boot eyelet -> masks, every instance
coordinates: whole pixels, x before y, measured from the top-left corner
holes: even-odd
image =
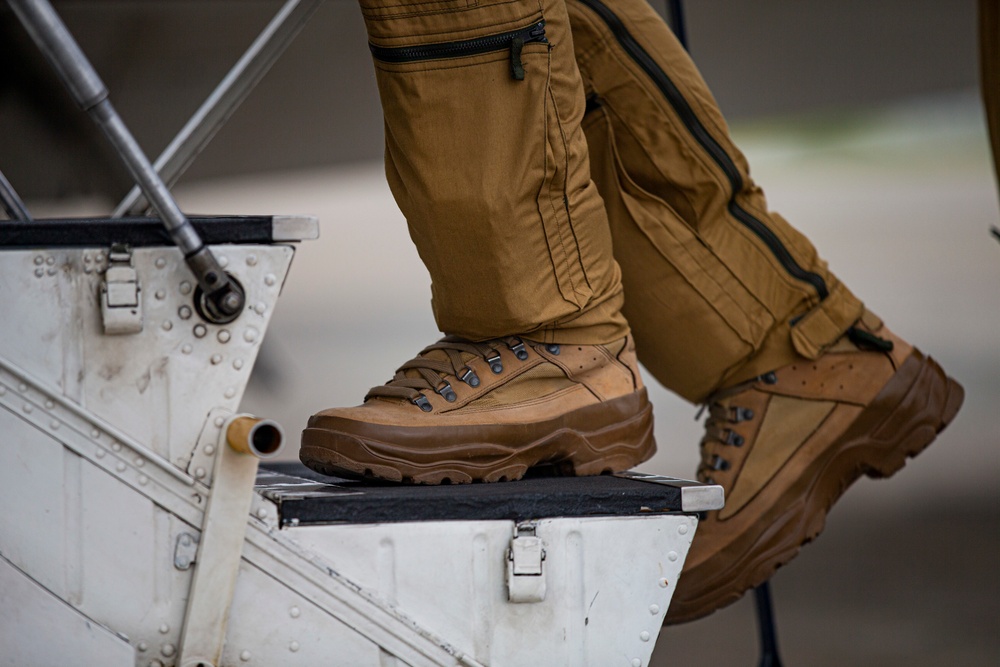
[[[744,444],[745,441],[742,435],[730,430],[727,435],[726,444],[733,446],[740,447]]]
[[[433,410],[433,407],[428,400],[422,393],[417,398],[412,399],[412,403],[419,407],[423,412],[429,412]]]
[[[522,361],[527,360],[528,356],[528,353],[523,342],[519,338],[518,341],[515,345],[509,347],[518,359]]]
[[[546,351],[554,355],[560,355],[560,345],[556,344],[550,344],[545,346]]]
[[[490,365],[491,371],[495,374],[499,374],[503,372],[503,366],[499,352],[494,351],[493,355],[489,357],[486,357],[486,362]]]
[[[467,365],[463,374],[459,376],[459,379],[474,388],[480,386],[480,379],[476,373],[470,368]]]
[[[449,402],[454,402],[457,400],[457,396],[452,387],[451,384],[446,381],[439,387],[435,391]]]
[[[777,378],[775,372],[769,372],[759,377],[761,378],[759,379],[766,384],[772,385],[777,383]]]
[[[730,466],[729,462],[721,457],[722,456],[715,455],[712,460],[710,466],[711,470],[721,471],[725,471],[729,470]]]

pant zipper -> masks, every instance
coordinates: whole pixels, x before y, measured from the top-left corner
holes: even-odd
[[[830,293],[822,276],[802,268],[774,232],[736,202],[736,197],[743,187],[742,176],[731,158],[705,128],[672,80],[635,39],[616,15],[599,0],[579,0],[586,6],[596,13],[610,29],[626,53],[641,67],[657,86],[678,115],[686,128],[728,177],[732,191],[726,207],[731,215],[759,238],[771,251],[787,272],[795,278],[810,284],[815,288],[821,301],[826,299]]]
[[[428,60],[465,57],[509,49],[512,79],[524,80],[524,71],[521,59],[521,50],[525,44],[534,42],[541,43],[548,43],[545,33],[545,21],[541,20],[525,28],[477,38],[449,42],[401,47],[382,47],[368,44],[373,57],[380,61],[392,63],[403,63]]]

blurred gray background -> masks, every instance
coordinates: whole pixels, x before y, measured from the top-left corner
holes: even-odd
[[[975,1],[762,0],[754,3],[690,0],[685,5],[692,55],[712,88],[771,203],[810,236],[837,274],[896,330],[939,359],[967,388],[966,408],[936,444],[889,482],[860,481],[831,514],[825,534],[773,580],[786,665],[1000,665],[1000,424],[1000,246],[987,232],[998,219],[997,197],[977,90]],[[360,13],[354,1],[329,0],[175,189],[185,211],[208,213],[305,213],[321,217],[322,239],[301,245],[244,402],[246,410],[279,419],[293,435],[319,408],[359,403],[368,387],[388,380],[394,369],[438,335],[429,310],[429,282],[382,176],[381,116]],[[55,2],[112,91],[112,99],[149,154],[158,153],[280,5],[265,0]],[[4,5],[0,7],[0,167],[37,215],[106,214],[130,184],[88,119],[75,109]],[[654,665],[755,665],[753,606],[745,600],[707,619],[662,632]],[[694,475],[700,429],[691,406],[653,386],[660,453],[643,469],[681,476]]]

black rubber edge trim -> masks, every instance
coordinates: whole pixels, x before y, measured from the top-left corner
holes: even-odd
[[[98,218],[37,219],[29,222],[11,221],[0,221],[0,248],[83,247],[105,247],[117,242],[134,247],[153,246],[173,246],[174,242],[158,217],[126,217],[117,219]],[[189,219],[205,245],[220,244],[273,244],[272,229],[273,216],[194,216]]]

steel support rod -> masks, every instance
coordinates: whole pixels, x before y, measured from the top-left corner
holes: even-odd
[[[776,627],[769,581],[765,582],[754,589],[755,607],[758,624],[760,647],[761,653],[759,667],[782,667],[776,633]]]
[[[0,172],[0,202],[11,220],[26,222],[32,221],[32,217],[16,192],[2,172]]]
[[[188,264],[213,307],[209,317],[231,318],[243,309],[244,296],[235,283],[231,281],[209,249],[203,244],[197,232],[183,213],[110,102],[106,87],[48,0],[7,0],[33,40],[58,74],[78,105],[91,116],[112,144],[135,181],[143,191],[164,224],[173,241],[182,251]]]
[[[288,0],[263,30],[224,78],[156,160],[153,166],[165,183],[173,185],[255,87],[301,30],[323,0]],[[139,187],[133,187],[115,209],[113,217],[141,215],[149,205]]]

